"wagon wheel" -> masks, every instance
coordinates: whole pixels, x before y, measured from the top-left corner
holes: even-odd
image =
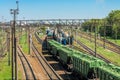
[[[96,74],[95,74],[94,70],[90,70],[88,73],[87,77],[88,79],[92,79],[96,78]]]

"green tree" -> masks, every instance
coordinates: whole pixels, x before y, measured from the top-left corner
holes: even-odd
[[[120,38],[120,10],[114,10],[112,11],[108,14],[108,15],[106,19],[107,19],[108,23],[108,24],[112,27],[108,29],[108,26],[106,29],[110,31],[108,32],[113,33],[109,36],[116,39]],[[109,29],[110,29],[111,30],[109,30]]]

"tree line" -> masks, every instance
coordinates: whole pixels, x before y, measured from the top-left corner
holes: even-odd
[[[120,10],[114,10],[110,12],[106,18],[102,19],[91,19],[84,22],[83,22],[81,27],[83,28],[81,29],[87,32],[95,32],[96,30],[97,34],[101,35],[99,36],[104,36],[115,39],[120,39]]]

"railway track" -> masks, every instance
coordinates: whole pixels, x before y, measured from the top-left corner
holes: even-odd
[[[105,39],[105,40],[102,38],[97,38],[98,42],[96,43],[100,46],[105,47],[105,48],[114,52],[120,54],[120,46],[117,45]],[[82,33],[82,37],[86,39],[91,40],[93,42],[96,42],[92,39],[94,39],[94,36],[92,35],[86,34],[88,33],[82,32],[80,31],[78,35],[81,36]],[[91,36],[91,39],[90,38]]]
[[[95,52],[91,49],[79,41],[76,42],[81,46],[90,54],[94,56],[95,56]],[[96,57],[100,58],[101,59],[108,63],[111,63],[111,61],[107,59],[98,53],[96,53]]]
[[[61,77],[62,79],[59,80],[65,79],[65,80],[74,80],[75,79],[75,80],[79,80],[71,75],[70,75],[70,72],[68,72],[63,68],[63,65],[61,63],[60,64],[58,60],[57,61],[55,59],[53,59],[53,57],[49,58],[49,60],[48,60],[45,58],[48,62],[49,63],[49,60],[52,61],[52,63],[55,62],[56,63],[56,65],[50,64],[52,66],[52,68],[54,68],[55,70],[57,69],[58,70],[59,69],[59,71],[54,71],[61,75],[62,74],[62,76]],[[37,40],[41,44],[43,43],[43,40],[38,37],[37,34],[35,33],[35,37]],[[47,57],[45,55],[42,56]],[[51,56],[51,55],[47,55],[47,56]],[[46,53],[46,54],[49,54],[49,53]],[[57,63],[56,62],[57,62]],[[57,64],[58,63],[58,64]],[[55,67],[56,66],[56,67]]]
[[[103,60],[108,63],[111,63],[111,61],[103,56],[104,55],[99,54],[99,53],[94,53],[96,52],[94,51],[85,45],[81,42],[75,39],[75,40],[77,43],[78,44],[84,49],[81,51],[86,52],[94,56],[95,56],[95,55],[96,54],[96,56],[97,57]],[[82,34],[80,31],[78,35],[82,37],[83,37],[89,40],[88,36],[87,38],[83,35],[85,35],[85,33]],[[77,50],[80,49],[76,46],[73,47],[76,48]],[[74,35],[76,34],[74,33],[73,33]],[[81,33],[82,35],[80,35]],[[65,32],[66,32],[66,31],[65,30]],[[88,34],[86,34],[86,35],[87,35]],[[92,37],[93,37],[93,36],[92,35]],[[99,43],[98,42],[98,44],[99,44]],[[101,45],[101,44],[100,43],[100,45]]]
[[[39,42],[41,44],[44,42],[38,37],[36,33],[34,34],[36,38]]]
[[[39,53],[39,52],[36,48],[34,44],[32,44],[32,49],[36,56],[40,64],[41,64],[45,71],[48,76],[49,76],[50,80],[62,80],[62,79],[54,70],[48,63],[47,61],[42,54],[43,53]]]
[[[26,79],[27,80],[36,80],[36,78],[32,68],[30,64],[25,56],[21,50],[19,46],[17,49],[17,52],[23,67]]]

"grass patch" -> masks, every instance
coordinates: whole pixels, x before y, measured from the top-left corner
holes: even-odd
[[[116,39],[107,39],[110,41],[114,43],[115,44],[119,45],[120,47],[120,39],[114,40]]]
[[[112,42],[117,45],[120,45],[120,39],[116,39],[116,40],[110,37],[106,36],[107,40],[110,40],[108,41]],[[96,34],[92,32],[91,31],[91,35],[94,36]],[[88,34],[88,33],[84,31],[80,31],[87,34]],[[102,36],[100,37],[104,39],[104,37]],[[92,39],[94,39],[93,37]]]
[[[0,61],[0,80],[11,80],[11,66],[8,66],[8,59],[7,55],[2,59]]]
[[[21,36],[20,40],[20,44],[22,48],[23,52],[28,53],[29,48],[28,50],[27,38],[26,34],[25,34]]]

